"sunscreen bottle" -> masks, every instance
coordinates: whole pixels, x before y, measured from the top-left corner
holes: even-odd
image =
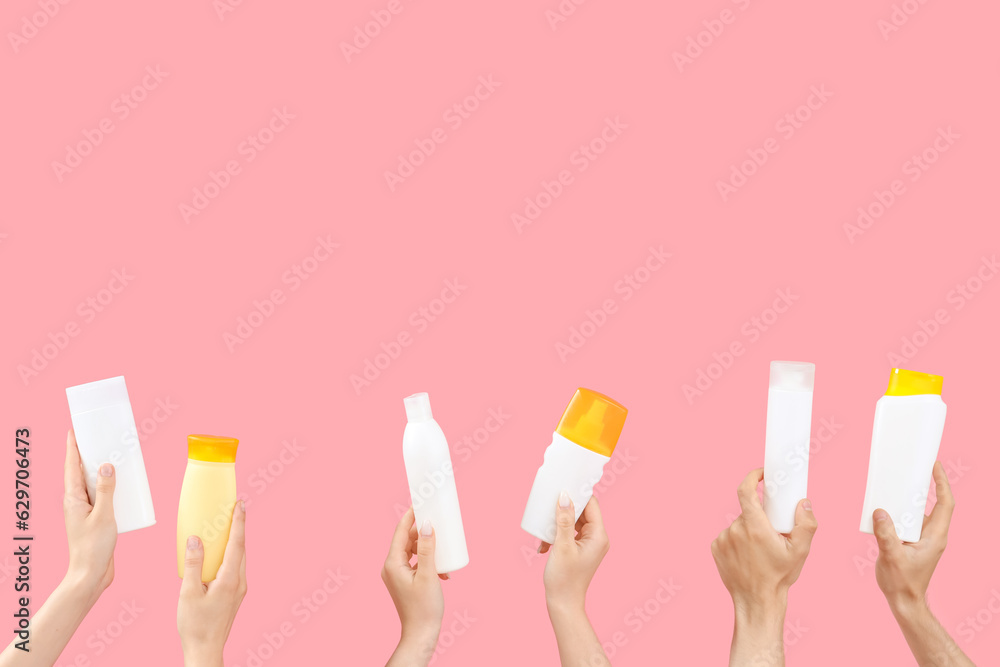
[[[206,583],[215,579],[218,570],[221,565],[228,541],[233,511],[237,498],[235,463],[238,440],[234,438],[205,435],[188,435],[188,461],[181,490],[178,514],[177,537],[178,574],[183,578],[187,537],[194,535],[201,539],[205,554],[201,581]]]
[[[771,361],[770,368],[765,443],[763,508],[774,529],[781,533],[790,533],[793,527],[797,504],[807,496],[808,462],[811,433],[811,418],[815,368],[814,364],[805,362]]]
[[[421,530],[424,521],[429,520],[435,532],[435,565],[438,574],[453,572],[468,565],[469,559],[457,490],[448,444],[442,429],[433,418],[428,393],[417,393],[403,399],[407,420],[403,438],[403,455],[417,531]]]
[[[116,484],[113,503],[118,534],[155,525],[155,515],[147,475],[124,377],[119,376],[67,388],[66,393],[75,435],[84,469],[88,494],[92,502],[96,499],[96,482],[100,464],[110,463],[116,467]]]
[[[521,525],[526,532],[543,541],[553,543],[556,533],[556,508],[560,493],[564,491],[570,495],[578,520],[593,493],[593,487],[601,478],[605,464],[610,460],[625,421],[627,409],[616,401],[600,393],[580,387],[568,405],[553,435],[552,441],[545,451],[542,465],[538,470],[528,498]]]
[[[873,512],[877,509],[884,509],[892,519],[897,534],[903,542],[917,542],[920,538],[933,468],[938,453],[946,416],[946,406],[941,397],[943,377],[900,369],[892,369],[887,393],[877,401],[874,422],[867,483],[860,527],[861,532],[873,534]]]

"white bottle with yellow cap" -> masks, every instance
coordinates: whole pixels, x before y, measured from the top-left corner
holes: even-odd
[[[616,401],[602,394],[580,387],[569,403],[555,432],[551,443],[545,451],[543,462],[536,475],[522,520],[521,527],[530,534],[543,541],[553,543],[556,533],[556,507],[561,492],[566,491],[573,502],[577,520],[593,494],[593,487],[601,478],[605,464],[609,462],[620,435],[628,410]]]
[[[183,578],[187,537],[198,536],[203,543],[205,555],[201,580],[206,583],[215,579],[218,570],[222,563],[229,536],[233,511],[237,498],[235,459],[239,440],[234,438],[205,435],[188,435],[188,461],[181,489],[177,528],[178,575]]]
[[[941,397],[943,377],[893,368],[887,393],[879,399],[876,406],[866,491],[860,526],[861,532],[873,534],[873,512],[877,509],[884,509],[894,522],[897,535],[905,542],[917,542],[920,538],[933,467],[937,457],[946,417],[946,406]]]

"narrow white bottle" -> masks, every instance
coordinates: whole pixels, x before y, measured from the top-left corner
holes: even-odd
[[[605,464],[610,460],[627,416],[627,409],[609,397],[589,389],[579,388],[566,409],[554,433],[551,444],[546,448],[542,465],[538,470],[530,492],[521,525],[526,532],[545,542],[553,543],[556,533],[556,510],[560,492],[567,492],[574,504],[575,518],[579,518],[593,494],[593,487],[602,477]]]
[[[123,533],[151,526],[156,523],[151,495],[141,449],[124,377],[119,376],[67,388],[66,393],[75,434],[83,465],[88,493],[92,501],[96,496],[96,484],[99,467],[104,463],[111,463],[116,468],[116,485],[113,502],[118,533]]]
[[[943,377],[893,368],[886,394],[879,399],[876,405],[866,490],[860,526],[861,532],[873,534],[873,511],[883,509],[888,513],[901,540],[907,542],[917,542],[920,538],[933,468],[938,453],[946,416],[946,406],[941,397]]]
[[[807,497],[808,465],[811,431],[811,420],[815,365],[807,362],[771,361],[770,368],[765,443],[764,472],[764,510],[774,529],[781,533],[790,533],[794,525],[795,510],[799,502]]]
[[[421,529],[425,520],[429,520],[435,532],[436,543],[435,562],[437,573],[442,574],[456,571],[468,565],[469,559],[457,490],[448,444],[442,429],[433,418],[428,393],[416,393],[404,399],[407,422],[403,438],[403,455],[417,531]]]

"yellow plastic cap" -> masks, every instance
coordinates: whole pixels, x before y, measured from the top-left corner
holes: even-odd
[[[235,438],[198,434],[188,436],[188,455],[190,459],[209,462],[226,463],[234,463],[239,440]]]
[[[935,375],[895,368],[891,372],[888,388],[885,395],[890,396],[902,396],[932,394],[940,395],[942,391],[943,377]]]
[[[607,457],[611,457],[621,433],[627,414],[627,409],[616,401],[605,395],[583,388],[579,388],[566,409],[556,429],[557,433],[583,447]]]

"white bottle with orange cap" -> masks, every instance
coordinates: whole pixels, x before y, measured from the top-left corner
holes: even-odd
[[[403,456],[417,530],[421,530],[425,520],[430,522],[435,534],[435,564],[438,575],[453,572],[468,565],[469,557],[449,447],[444,433],[432,416],[428,393],[417,393],[403,399],[407,418],[403,439]]]
[[[627,409],[616,401],[604,395],[585,388],[579,388],[566,409],[553,436],[551,444],[546,448],[542,465],[538,470],[529,495],[521,526],[528,533],[543,541],[553,543],[556,532],[556,506],[561,492],[566,491],[573,502],[577,520],[593,494],[593,487],[602,477],[604,467],[610,460],[627,416]]]
[[[861,532],[873,534],[873,512],[877,509],[884,509],[894,522],[897,535],[904,542],[917,542],[920,538],[933,468],[937,457],[946,417],[946,406],[941,397],[943,377],[896,368],[892,370],[887,391],[878,401],[876,406],[866,491],[860,526]]]
[[[221,565],[228,541],[233,511],[237,498],[235,461],[239,439],[206,435],[188,435],[188,461],[181,489],[177,527],[178,575],[184,577],[184,563],[187,539],[191,536],[198,536],[203,543],[205,555],[201,580],[206,583],[215,579],[218,570]]]

